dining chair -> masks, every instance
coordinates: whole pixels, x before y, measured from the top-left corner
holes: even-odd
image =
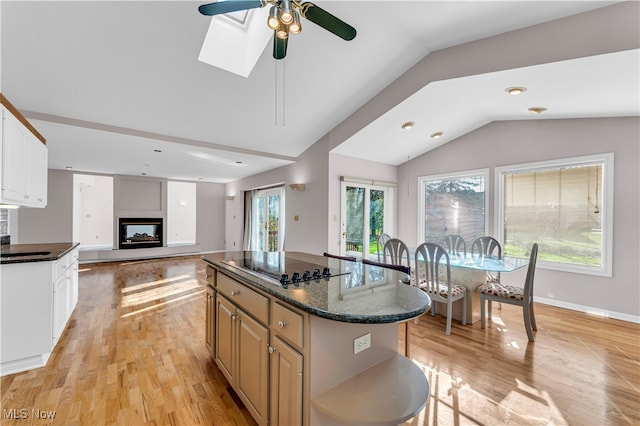
[[[442,244],[443,247],[447,250],[448,254],[453,255],[461,255],[466,256],[466,243],[464,239],[459,235],[451,234],[444,237]]]
[[[489,305],[489,313],[492,301],[521,306],[523,309],[524,320],[526,331],[529,341],[533,342],[534,338],[533,331],[537,331],[533,305],[533,289],[535,270],[537,260],[538,248],[538,244],[534,243],[531,250],[529,263],[525,280],[524,287],[505,285],[501,283],[486,283],[477,288],[480,294],[481,308],[481,328],[485,328],[486,323],[485,304],[485,300]],[[491,314],[488,319],[491,320]]]
[[[324,251],[323,256],[337,259],[349,261],[357,261],[357,258],[354,256],[346,256],[331,254],[327,252],[325,252]]]
[[[407,246],[402,240],[395,238],[391,238],[384,244],[383,251],[383,255],[382,262],[397,265],[404,265],[410,268],[411,266],[411,259],[409,254],[409,250]]]
[[[432,301],[446,303],[447,305],[446,335],[450,335],[451,330],[452,312],[452,305],[454,301],[462,300],[462,325],[466,325],[466,314],[467,308],[466,287],[451,283],[451,275],[450,258],[448,253],[443,246],[433,243],[423,243],[417,247],[415,254],[415,274],[416,284],[424,291],[428,293]],[[431,311],[433,317],[436,312],[436,306],[433,303]],[[445,268],[444,272],[441,268]]]
[[[472,244],[471,249],[471,253],[472,257],[492,256],[502,260],[502,249],[500,243],[494,238],[490,236],[483,236],[475,239]],[[500,282],[500,272],[492,272],[486,271],[486,282]],[[489,316],[491,316],[491,310],[489,310]]]
[[[387,233],[383,233],[378,236],[376,243],[376,250],[378,259],[378,263],[382,261],[383,255],[384,246],[387,241],[391,239],[390,235],[386,234]]]

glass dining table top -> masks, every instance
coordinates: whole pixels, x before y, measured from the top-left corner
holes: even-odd
[[[450,266],[455,267],[485,271],[490,272],[510,272],[526,266],[528,265],[530,259],[511,257],[507,257],[499,258],[491,256],[480,256],[467,253],[468,254],[450,255]]]

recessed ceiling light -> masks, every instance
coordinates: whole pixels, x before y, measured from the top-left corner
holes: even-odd
[[[548,109],[544,107],[530,107],[529,109],[528,107],[528,111],[538,114],[540,114],[546,111]]]
[[[527,90],[525,87],[510,87],[504,90],[510,95],[515,96],[521,94]]]
[[[414,121],[410,121],[403,123],[401,126],[401,128],[405,130],[410,129],[414,127],[415,123]]]
[[[73,167],[71,166],[67,166],[64,168],[69,169],[73,169]]]
[[[146,176],[148,174],[143,172],[141,174],[142,176]]]
[[[159,149],[158,149],[154,149],[153,151],[157,153],[159,153],[163,151]]]
[[[443,136],[443,132],[441,131],[437,131],[439,132],[436,132],[430,135],[431,138],[434,139],[441,138],[439,137]]]

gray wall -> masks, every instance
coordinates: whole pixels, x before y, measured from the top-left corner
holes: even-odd
[[[71,242],[73,234],[73,174],[68,172],[56,170],[48,170],[48,183],[47,204],[46,208],[29,208],[21,207],[18,211],[18,228],[17,240],[12,234],[12,243],[42,243]]]

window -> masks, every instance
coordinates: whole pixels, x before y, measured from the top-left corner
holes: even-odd
[[[114,248],[113,244],[114,230],[114,188],[113,177],[92,175],[73,174],[73,226],[72,235],[73,241],[80,242],[81,249],[90,249],[94,250]]]
[[[196,203],[197,199],[196,192],[196,183],[186,182],[167,181],[167,233],[166,240],[168,246],[187,245],[196,243]]]
[[[539,263],[544,268],[600,275],[611,276],[611,246],[613,187],[613,154],[605,154],[597,156],[591,156],[496,168],[496,181],[498,186],[497,207],[498,228],[505,255],[523,257],[527,256],[533,242],[539,243]]]
[[[245,235],[244,250],[270,251],[284,251],[284,223],[283,219],[285,210],[284,187],[279,186],[265,189],[247,191],[245,194]]]
[[[461,235],[468,245],[476,238],[487,234],[486,212],[487,208],[487,199],[485,188],[488,177],[488,169],[479,170],[443,175],[420,177],[418,186],[420,193],[419,211],[418,242],[433,242],[441,244],[445,235],[454,234]]]

